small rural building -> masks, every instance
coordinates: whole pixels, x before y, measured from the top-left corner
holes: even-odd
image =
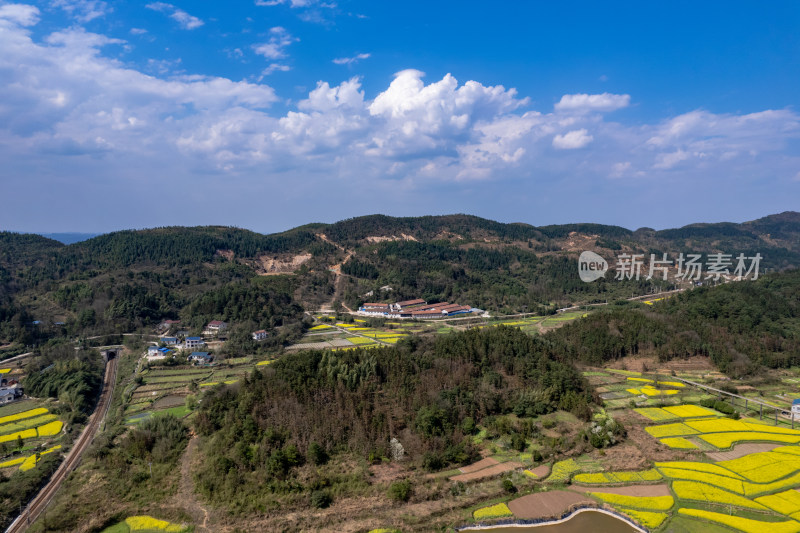
[[[210,364],[213,358],[208,352],[193,352],[188,356],[188,361],[189,361],[195,364]]]
[[[174,346],[178,344],[178,341],[177,337],[163,337],[159,340],[168,346]]]
[[[400,311],[408,307],[417,306],[426,304],[426,301],[422,299],[414,299],[398,302],[392,305],[392,311]]]
[[[10,403],[22,397],[24,393],[23,389],[18,383],[14,382],[13,384],[2,387],[0,387],[0,404],[5,404]]]
[[[794,399],[792,404],[791,411],[793,416],[797,418],[800,418],[800,399]]]
[[[186,349],[191,349],[203,346],[205,345],[205,340],[201,337],[187,337],[184,344]]]
[[[380,312],[384,313],[390,311],[390,304],[380,303],[366,303],[361,306],[360,310],[367,311]]]
[[[252,336],[253,340],[259,341],[262,340],[266,339],[268,335],[266,330],[259,330],[254,332],[253,331]]]
[[[217,320],[215,320],[208,323],[206,330],[216,333],[219,333],[223,331],[228,327],[227,323]]]
[[[385,316],[390,312],[391,308],[390,304],[378,303],[364,303],[359,309],[359,314],[370,316]]]
[[[148,346],[147,353],[148,357],[151,356],[155,356],[159,355],[159,347],[157,346]]]

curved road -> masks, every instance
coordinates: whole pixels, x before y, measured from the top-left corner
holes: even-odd
[[[116,357],[107,362],[103,386],[97,406],[88,423],[63,462],[61,464],[48,482],[33,499],[6,531],[6,533],[24,532],[38,517],[46,508],[69,473],[77,467],[83,454],[91,443],[110,407],[116,378],[117,364]]]

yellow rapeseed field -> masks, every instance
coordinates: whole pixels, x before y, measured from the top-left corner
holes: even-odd
[[[125,522],[131,530],[131,532],[154,530],[163,531],[169,533],[180,533],[186,530],[187,528],[183,526],[154,518],[146,515],[140,516],[133,516],[126,519]]]
[[[793,520],[781,522],[767,522],[739,517],[727,514],[713,512],[697,509],[687,509],[681,508],[678,512],[683,515],[691,517],[698,518],[725,525],[738,530],[748,533],[796,533],[800,532],[800,523]]]
[[[703,502],[707,502],[765,511],[765,507],[761,504],[744,497],[704,483],[691,481],[677,480],[672,483],[672,488],[674,492],[679,499],[692,500]]]
[[[800,493],[796,490],[792,489],[786,491],[756,498],[757,502],[775,511],[785,515],[790,516],[795,519],[800,518]]]
[[[738,442],[771,442],[792,444],[796,444],[800,442],[800,436],[789,435],[785,435],[774,433],[768,433],[749,431],[743,431],[741,432],[715,433],[700,435],[699,438],[720,449],[726,449]]]
[[[714,416],[719,416],[716,412],[710,409],[701,406],[693,405],[679,405],[677,406],[665,406],[662,410],[681,418],[696,418]]]
[[[667,478],[704,482],[741,495],[745,494],[744,482],[739,480],[728,477],[700,471],[671,468],[659,468],[662,475]]]
[[[26,457],[22,456],[24,457],[19,457],[0,463],[0,468],[5,468],[18,465],[25,461]]]
[[[16,441],[18,436],[24,439],[36,438],[37,432],[35,428],[32,428],[21,431],[4,435],[0,435],[0,443],[5,442]]]
[[[580,470],[580,468],[572,458],[555,463],[549,476],[548,481],[561,481],[566,482],[572,474]]]
[[[696,449],[699,447],[692,442],[682,437],[669,437],[660,439],[660,442],[673,449]]]
[[[633,410],[651,420],[656,422],[660,422],[674,420],[680,417],[660,408],[638,408]]]
[[[663,477],[654,469],[642,471],[626,471],[598,473],[585,473],[577,474],[573,479],[574,482],[586,484],[611,484],[634,483],[657,481]]]
[[[44,408],[35,408],[12,415],[9,415],[4,417],[0,417],[0,425],[10,422],[13,422],[24,419],[42,415],[48,413],[48,409]]]
[[[651,436],[659,438],[662,437],[670,437],[690,435],[694,435],[700,433],[699,431],[688,426],[687,424],[678,422],[680,423],[674,423],[651,426],[644,428]]]
[[[791,455],[783,453],[762,452],[747,455],[737,459],[720,462],[719,465],[743,476],[751,481],[758,483],[769,483],[787,476],[800,470],[800,456]]]
[[[37,462],[36,454],[32,454],[24,459],[20,466],[20,471],[26,471],[31,469],[35,467],[38,461]],[[45,455],[58,450],[61,449],[61,445],[56,445],[47,450],[44,451],[39,454],[40,458]]]
[[[473,514],[474,518],[478,520],[485,519],[513,516],[513,514],[508,507],[506,503],[500,503],[498,504],[486,507],[476,510]]]
[[[46,436],[52,436],[56,435],[61,432],[63,426],[62,422],[57,420],[38,427],[36,429],[39,437]]]
[[[671,461],[669,462],[656,462],[655,466],[660,469],[666,468],[677,469],[681,469],[702,472],[706,472],[712,474],[729,477],[740,480],[746,479],[742,475],[725,468],[720,464],[685,461]]]
[[[650,529],[658,528],[666,519],[669,516],[665,513],[642,511],[630,509],[620,508],[619,511],[627,515],[640,524]]]
[[[672,496],[643,497],[629,496],[598,492],[590,492],[589,494],[613,505],[629,508],[641,509],[659,511],[669,510],[674,504],[674,500]]]
[[[668,381],[659,381],[660,385],[676,387],[681,388],[685,387],[685,384],[680,382]]]

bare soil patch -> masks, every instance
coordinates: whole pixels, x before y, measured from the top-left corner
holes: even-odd
[[[386,484],[404,476],[405,470],[400,464],[393,462],[370,465],[369,470],[372,477],[370,482],[377,484]]]
[[[626,441],[618,445],[605,449],[605,457],[600,457],[598,451],[593,452],[598,459],[602,459],[608,470],[632,470],[649,468],[653,461],[659,462],[690,459],[694,456],[689,452],[669,449],[645,431],[642,417],[634,411],[626,409],[616,413],[615,418],[624,425],[628,433]]]
[[[259,275],[273,275],[293,273],[296,270],[304,263],[311,259],[311,254],[297,254],[299,255],[277,256],[270,256],[262,255],[257,258],[256,268]]]
[[[559,517],[571,508],[580,505],[596,505],[595,501],[579,493],[567,491],[551,491],[531,494],[518,498],[509,502],[508,507],[517,518],[524,519],[539,519],[544,518]]]
[[[488,467],[493,466],[498,464],[500,462],[490,457],[488,457],[471,464],[458,469],[464,474],[472,473]]]
[[[545,479],[550,474],[551,466],[548,464],[544,464],[530,470],[530,472],[537,476],[537,479]]]
[[[634,356],[627,356],[615,361],[607,366],[610,368],[620,370],[625,370],[637,372],[646,372],[651,371],[659,366],[658,359],[656,356],[647,356],[638,355]]]
[[[457,481],[465,482],[488,478],[519,468],[523,467],[522,463],[510,461],[509,462],[497,464],[474,472],[453,476],[449,480],[459,482]]]
[[[623,487],[590,487],[573,485],[569,487],[570,490],[582,493],[597,492],[605,493],[628,496],[645,497],[653,497],[666,496],[670,495],[669,487],[665,484],[658,484],[656,485],[635,485]]]
[[[706,455],[714,461],[723,461],[735,459],[754,453],[770,451],[780,446],[779,444],[765,443],[742,443],[734,446],[733,450],[722,452],[707,452]]]
[[[716,369],[711,361],[708,357],[700,356],[695,356],[684,359],[677,359],[658,364],[659,372],[662,373],[665,371],[675,371],[676,373],[698,371],[715,371]]]

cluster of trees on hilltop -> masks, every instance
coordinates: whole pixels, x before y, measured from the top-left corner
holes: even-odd
[[[517,329],[501,327],[430,338],[416,338],[403,341],[396,347],[341,352],[307,351],[280,359],[263,371],[256,371],[236,388],[220,388],[205,395],[194,424],[199,434],[207,437],[206,458],[198,476],[198,488],[208,499],[231,508],[252,508],[271,498],[268,492],[287,493],[303,488],[294,469],[314,457],[353,453],[369,458],[392,457],[390,439],[398,438],[409,461],[433,469],[474,460],[477,454],[469,435],[477,425],[494,416],[512,413],[528,418],[565,408],[588,420],[592,397],[584,378],[545,340],[528,336]]]
[[[253,277],[248,279],[220,286],[197,297],[181,314],[186,317],[187,324],[197,328],[215,319],[231,322],[251,321],[261,328],[268,329],[283,325],[290,321],[301,321],[303,314],[303,308],[295,302],[292,295],[297,281],[289,277]]]
[[[545,312],[554,310],[556,305],[581,300],[605,300],[623,296],[631,296],[652,289],[653,283],[643,280],[627,280],[620,282],[604,279],[592,284],[584,283],[578,278],[575,259],[560,255],[539,256],[529,249],[515,247],[495,248],[483,246],[465,247],[445,241],[424,242],[394,241],[368,246],[342,266],[342,272],[352,277],[345,282],[345,303],[354,308],[366,299],[362,295],[383,285],[389,285],[396,291],[391,295],[397,299],[419,297],[432,301],[449,301],[456,300],[482,308],[516,312],[526,309],[532,312]],[[660,282],[665,288],[668,283]]]
[[[392,217],[381,215],[372,215],[344,220],[319,229],[334,241],[353,246],[370,236],[400,236],[404,234],[419,240],[432,240],[452,237],[463,240],[481,239],[487,237],[509,241],[523,241],[542,238],[542,233],[532,226],[525,224],[506,224],[470,215],[458,215],[407,217]]]
[[[699,355],[707,356],[724,372],[734,375],[756,372],[760,367],[788,367],[800,364],[800,269],[760,278],[756,281],[745,281],[713,287],[704,287],[685,292],[658,303],[651,308],[640,304],[615,305],[552,332],[551,337],[559,339],[568,347],[570,359],[595,364],[638,353],[655,353],[663,360]]]

